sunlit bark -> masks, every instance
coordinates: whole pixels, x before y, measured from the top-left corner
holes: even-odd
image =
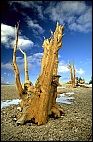
[[[57,23],[55,31],[49,39],[45,39],[43,43],[44,52],[42,60],[41,68],[41,72],[40,75],[37,80],[35,85],[34,87],[31,83],[27,88],[27,90],[23,89],[22,90],[21,82],[19,86],[18,84],[18,80],[16,83],[18,88],[18,91],[20,91],[19,87],[21,86],[21,94],[23,90],[23,96],[26,96],[22,101],[21,105],[22,107],[23,108],[21,117],[17,120],[17,124],[23,124],[27,121],[29,120],[33,121],[39,125],[44,124],[48,121],[48,117],[51,115],[53,117],[60,117],[63,113],[63,109],[57,104],[56,103],[57,91],[57,87],[59,83],[59,76],[57,75],[58,63],[58,51],[62,46],[62,42],[63,26],[62,26]],[[28,74],[28,70],[27,63],[26,55],[21,49],[20,51],[24,54],[25,64],[25,81],[29,80]],[[15,76],[17,76],[17,71],[19,75],[18,67],[16,71],[15,72]],[[14,54],[14,58],[16,59],[16,54]],[[20,79],[20,75],[19,78],[17,79]],[[14,49],[15,51],[15,48]],[[15,61],[14,62],[15,64]]]

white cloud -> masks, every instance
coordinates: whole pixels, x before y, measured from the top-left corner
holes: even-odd
[[[38,12],[38,16],[40,19],[44,19],[43,11],[42,2],[43,1],[38,1],[36,2],[32,1],[30,2],[29,3],[30,7],[34,7],[32,8],[34,9]]]
[[[28,47],[29,46],[33,46],[33,42],[31,40],[19,38],[18,42],[19,40],[18,46]]]
[[[41,59],[43,55],[43,53],[36,53],[30,56],[27,56],[28,66],[29,71],[31,68],[36,67],[34,68],[40,67],[41,63]],[[19,71],[24,71],[24,58],[19,56],[17,58],[16,56],[16,61],[18,65]],[[5,63],[1,63],[1,68],[3,69],[10,70],[14,71],[13,70],[12,62],[8,62],[8,63],[3,64]],[[6,74],[5,72],[4,74]]]
[[[8,44],[10,39],[13,38],[14,38],[15,32],[14,31],[14,27],[7,25],[6,25],[2,23],[1,26],[1,43],[9,45]],[[8,47],[9,47],[9,46],[8,45]]]
[[[40,66],[41,65],[41,61],[43,54],[44,53],[36,53],[31,56],[28,56],[27,59],[28,59],[28,63],[32,65],[39,65]]]
[[[8,69],[9,70],[13,70],[12,63],[8,62],[8,63],[3,64],[5,63],[1,63],[1,68]]]
[[[5,80],[3,76],[1,76],[1,83],[5,83]]]
[[[8,73],[4,72],[4,76],[5,75]]]
[[[58,72],[61,73],[65,73],[69,72],[68,65],[69,64],[67,64],[62,60],[63,61],[59,61],[58,68]],[[85,73],[85,71],[81,68],[77,69],[75,66],[76,70],[76,74],[77,74],[81,75]]]
[[[8,37],[6,36],[4,36],[0,35],[2,36],[1,41],[3,44],[7,44],[8,40]],[[1,34],[2,34],[2,33],[1,32]]]
[[[28,26],[35,29],[39,31],[39,33],[43,33],[44,31],[42,27],[41,26],[30,19],[30,20],[27,21]]]
[[[66,65],[64,61],[60,61],[58,65],[58,72],[60,73],[64,73],[69,72],[69,70],[67,66],[67,63]]]
[[[1,30],[2,28],[1,32],[1,36],[14,36],[15,32],[14,31],[14,27],[7,25],[6,25],[2,23],[1,26]]]
[[[37,12],[38,16],[40,19],[44,19],[43,12],[42,8],[43,10],[42,5],[42,1],[34,1],[36,2],[32,1],[26,1],[28,2],[24,1],[16,1],[14,2],[9,2],[10,6],[13,6],[13,9],[16,10],[17,9],[17,5],[16,7],[15,3],[21,4],[19,5],[23,8],[27,8],[31,9],[31,8],[35,10]]]
[[[91,31],[92,27],[92,10],[90,7],[89,9],[84,12],[86,13],[84,13],[80,16],[78,17],[80,18],[77,18],[76,22],[70,24],[69,27],[71,29],[75,31],[86,32],[87,32]]]
[[[21,37],[19,37],[18,42],[18,47],[19,47],[24,50],[27,50],[31,48],[29,47],[33,47],[34,43],[30,40],[28,39],[24,39]],[[12,46],[14,42],[15,43],[13,40],[12,44]]]
[[[68,72],[69,70],[66,65],[61,65],[60,67],[59,65],[58,71],[59,73],[64,72]]]
[[[44,32],[44,29],[38,24],[36,20],[33,21],[28,15],[24,14],[26,21],[27,24],[29,28],[33,28],[32,29],[35,34],[41,34]],[[40,33],[38,33],[38,32],[39,32]]]
[[[5,45],[6,48],[13,48],[13,45],[15,41],[14,42],[15,32],[15,28],[11,26],[7,25],[6,25],[2,23],[1,26],[1,43]],[[19,46],[23,49],[27,50],[29,47],[30,46],[31,47],[35,44],[33,42],[24,36],[22,35],[20,35],[18,41],[18,46]],[[19,34],[21,34],[20,32]]]
[[[2,71],[4,69],[7,71],[13,71],[12,61],[11,63],[9,62],[7,63],[1,63],[1,67]],[[24,71],[24,59],[23,58],[19,59],[17,56],[17,64],[19,69],[19,73],[21,71]],[[9,76],[11,75],[9,74],[8,72],[7,74],[3,74]]]
[[[8,74],[5,76],[1,76],[1,83],[4,84],[14,84],[15,79],[14,78],[13,74]],[[13,77],[12,81],[9,80],[9,76],[12,78]]]
[[[87,5],[85,1],[61,1],[49,2],[49,4],[48,6],[46,1],[47,8],[44,9],[44,7],[42,5],[43,2],[41,1],[33,2],[35,1],[27,1],[29,2],[23,1],[16,1],[14,2],[9,2],[9,3],[12,8],[12,5],[14,9],[17,9],[17,7],[16,3],[20,4],[20,5],[22,9],[27,8],[32,8],[34,11],[35,12],[36,10],[38,18],[41,18],[43,21],[45,18],[45,14],[48,14],[50,19],[54,21],[59,21],[61,25],[62,24],[67,24],[69,29],[74,31],[85,32],[90,32],[92,29],[92,7]],[[44,32],[43,28],[39,25],[39,23],[34,21],[28,16],[26,21],[28,25],[28,26],[32,28],[34,33],[38,35],[38,31],[40,33],[42,33]],[[23,11],[21,14],[25,16],[26,16],[26,14],[24,15]]]
[[[86,24],[88,22],[93,22],[91,21],[92,19],[92,8],[88,8],[85,12],[85,13],[82,14],[77,20],[78,23],[82,24],[82,23]]]
[[[68,11],[69,15],[76,14],[80,14],[86,10],[86,6],[84,2],[80,1],[81,2],[77,1],[72,2],[74,1],[67,1],[66,3],[64,0],[60,6],[60,9],[62,5],[62,10],[67,13]],[[59,6],[58,7],[59,9]]]
[[[38,19],[39,18],[43,20],[44,20],[43,9],[42,4],[42,0],[41,2],[37,1],[38,2],[31,1],[25,2],[27,1],[16,1],[14,2],[9,2],[9,3],[12,9],[13,8],[15,10],[18,8],[16,4],[16,3],[20,4],[21,8],[22,7],[21,11],[24,7],[25,8],[33,9],[34,12],[37,12]],[[32,29],[32,30],[34,33],[38,35],[38,34],[42,34],[44,31],[44,30],[36,20],[32,20],[26,13],[23,12],[25,11],[21,12],[22,16],[26,17],[25,18],[25,21],[30,29],[31,27]]]
[[[35,54],[28,56],[27,55],[28,67],[29,69],[35,67],[35,68],[39,66],[40,68],[41,64],[41,60],[43,55],[43,53],[35,53]],[[58,67],[58,71],[59,75],[61,73],[69,73],[69,70],[67,65],[62,59],[61,61],[59,61]],[[17,58],[16,56],[18,66],[20,71],[23,71],[24,69],[24,58],[19,56]],[[4,69],[13,70],[12,63],[13,62],[9,62],[5,64],[3,63],[1,63],[1,68]],[[82,75],[86,72],[81,68],[77,69],[76,67],[76,74],[81,75]],[[5,71],[4,74],[6,74]]]
[[[27,7],[27,8],[30,8],[31,5],[31,3],[28,2],[25,2],[25,1],[15,1],[14,3],[19,3],[22,7]],[[12,3],[13,3],[13,2]]]
[[[81,67],[80,69],[76,69],[76,73],[80,75],[84,74],[85,72]]]
[[[67,24],[69,29],[72,30],[82,32],[87,32],[91,31],[92,27],[91,29],[92,25],[92,10],[91,6],[87,6],[85,2],[86,1],[61,1],[59,2],[54,2],[56,3],[51,2],[49,6],[45,11],[45,14],[48,14],[51,19],[51,20],[55,21],[59,21],[61,24],[65,24],[65,23]]]
[[[34,57],[41,58],[43,55],[43,53],[36,53],[35,52]]]

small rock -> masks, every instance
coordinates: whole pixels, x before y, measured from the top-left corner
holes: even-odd
[[[22,110],[21,107],[17,107],[17,110],[21,111]]]
[[[33,124],[31,123],[26,123],[27,126],[31,126]]]
[[[4,114],[7,112],[3,111],[3,115]]]
[[[13,118],[14,121],[17,121],[17,118]]]
[[[53,138],[49,138],[50,141],[53,141]]]
[[[77,132],[78,130],[78,128],[73,131]]]

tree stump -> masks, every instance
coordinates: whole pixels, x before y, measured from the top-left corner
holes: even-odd
[[[64,112],[62,108],[57,104],[56,103],[57,91],[57,87],[59,83],[59,75],[57,75],[58,63],[58,51],[62,46],[62,36],[64,27],[60,25],[57,23],[55,31],[52,36],[48,39],[45,39],[43,43],[44,53],[42,58],[41,73],[37,80],[35,84],[35,87],[29,80],[28,73],[28,69],[26,63],[26,55],[21,51],[25,56],[25,68],[26,74],[25,74],[28,81],[25,81],[24,86],[23,88],[22,85],[20,81],[20,76],[18,67],[16,61],[16,54],[18,42],[18,34],[19,28],[19,24],[18,22],[17,28],[16,39],[16,43],[14,47],[13,58],[13,65],[15,76],[16,84],[21,101],[20,105],[22,110],[22,114],[20,118],[18,118],[17,123],[18,124],[23,124],[28,121],[30,120],[33,122],[39,124],[37,125],[45,124],[48,120],[49,116],[51,116],[55,118],[60,117]]]

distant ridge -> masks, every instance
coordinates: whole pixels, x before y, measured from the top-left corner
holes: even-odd
[[[1,85],[14,85],[16,84],[11,84],[5,83],[1,83]]]

